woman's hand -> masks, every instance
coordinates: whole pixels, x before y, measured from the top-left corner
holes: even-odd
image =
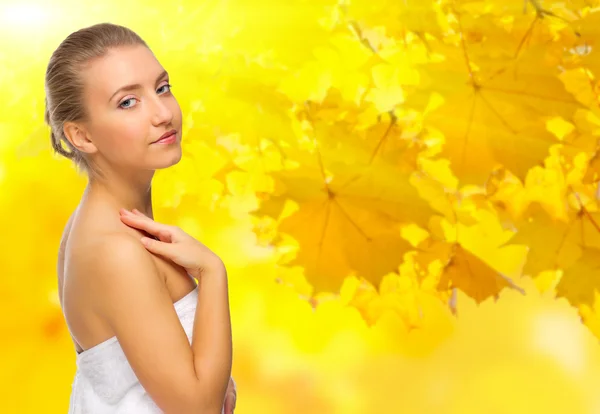
[[[142,237],[141,241],[148,251],[166,257],[182,267],[192,276],[198,280],[204,274],[219,272],[225,272],[225,266],[220,258],[203,244],[188,234],[178,227],[159,223],[153,220],[142,213],[135,209],[131,212],[125,209],[120,209],[120,215],[121,219],[126,225],[146,232],[151,235],[156,236],[158,240],[147,237]]]

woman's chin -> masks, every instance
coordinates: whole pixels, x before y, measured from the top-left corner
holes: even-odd
[[[178,151],[174,151],[172,152],[173,156],[169,157],[165,154],[164,155],[158,164],[155,168],[156,169],[163,169],[168,168],[175,165],[179,163],[182,158],[182,153],[181,149]]]

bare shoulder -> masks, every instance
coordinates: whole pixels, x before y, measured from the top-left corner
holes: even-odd
[[[158,269],[151,255],[141,243],[138,237],[122,232],[108,232],[97,236],[78,247],[77,257],[74,264],[80,274],[85,273],[86,284],[90,290],[94,292],[90,305],[100,311],[119,295],[125,296],[124,298],[135,296],[136,291],[142,285],[151,283],[165,292],[169,298],[166,288],[160,277]]]
[[[144,257],[149,259],[149,253],[142,244],[139,239],[132,235],[122,232],[113,231],[100,234],[87,242],[85,248],[85,253],[90,256],[87,260],[97,260],[101,263],[106,262],[110,263],[115,260],[121,261],[128,258],[132,254]]]
[[[152,256],[141,243],[138,231],[128,227],[120,221],[118,212],[96,205],[87,204],[80,207],[69,220],[66,226],[61,247],[64,257],[64,287],[63,294],[71,301],[67,305],[68,316],[74,320],[80,320],[80,329],[95,337],[108,335],[110,329],[107,323],[102,323],[98,320],[101,310],[110,305],[112,295],[122,291],[124,295],[136,295],[128,287],[127,283],[134,288],[147,283],[161,282],[155,286],[161,289],[166,288]]]
[[[141,243],[135,230],[127,228],[120,221],[118,217],[114,218],[106,211],[86,206],[76,210],[67,221],[61,239],[58,256],[58,282],[60,302],[76,348],[78,352],[91,347],[114,335],[114,329],[105,317],[106,311],[115,299],[114,294],[122,291],[124,300],[126,295],[136,297],[135,289],[147,283],[162,291],[166,285],[159,276],[152,256]]]
[[[81,287],[103,281],[94,276],[98,271],[102,271],[105,267],[114,265],[117,260],[120,265],[133,266],[137,263],[143,266],[149,266],[153,264],[152,256],[139,241],[139,231],[128,227],[121,222],[117,212],[93,205],[87,205],[80,208],[69,220],[65,228],[66,235],[61,243],[61,248],[64,252],[66,270],[72,282]],[[124,259],[128,263],[123,263]]]

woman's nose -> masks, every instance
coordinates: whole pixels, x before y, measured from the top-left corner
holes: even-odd
[[[152,115],[153,124],[158,125],[171,122],[173,118],[173,111],[169,107],[162,97],[157,97],[153,100]]]

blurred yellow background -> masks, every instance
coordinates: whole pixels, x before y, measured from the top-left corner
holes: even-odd
[[[170,75],[173,91],[184,112],[183,159],[177,166],[156,173],[153,190],[156,220],[179,225],[221,255],[229,269],[234,343],[233,375],[238,385],[237,413],[600,413],[600,348],[597,338],[600,334],[600,215],[598,205],[600,113],[598,91],[600,11],[598,1],[470,0],[270,0],[102,2],[3,0],[0,4],[0,84],[3,95],[0,114],[0,404],[2,413],[66,413],[75,367],[75,352],[62,316],[57,296],[56,255],[62,230],[86,183],[69,161],[52,154],[48,127],[43,124],[45,68],[51,53],[70,32],[102,21],[122,24],[142,35]]]

